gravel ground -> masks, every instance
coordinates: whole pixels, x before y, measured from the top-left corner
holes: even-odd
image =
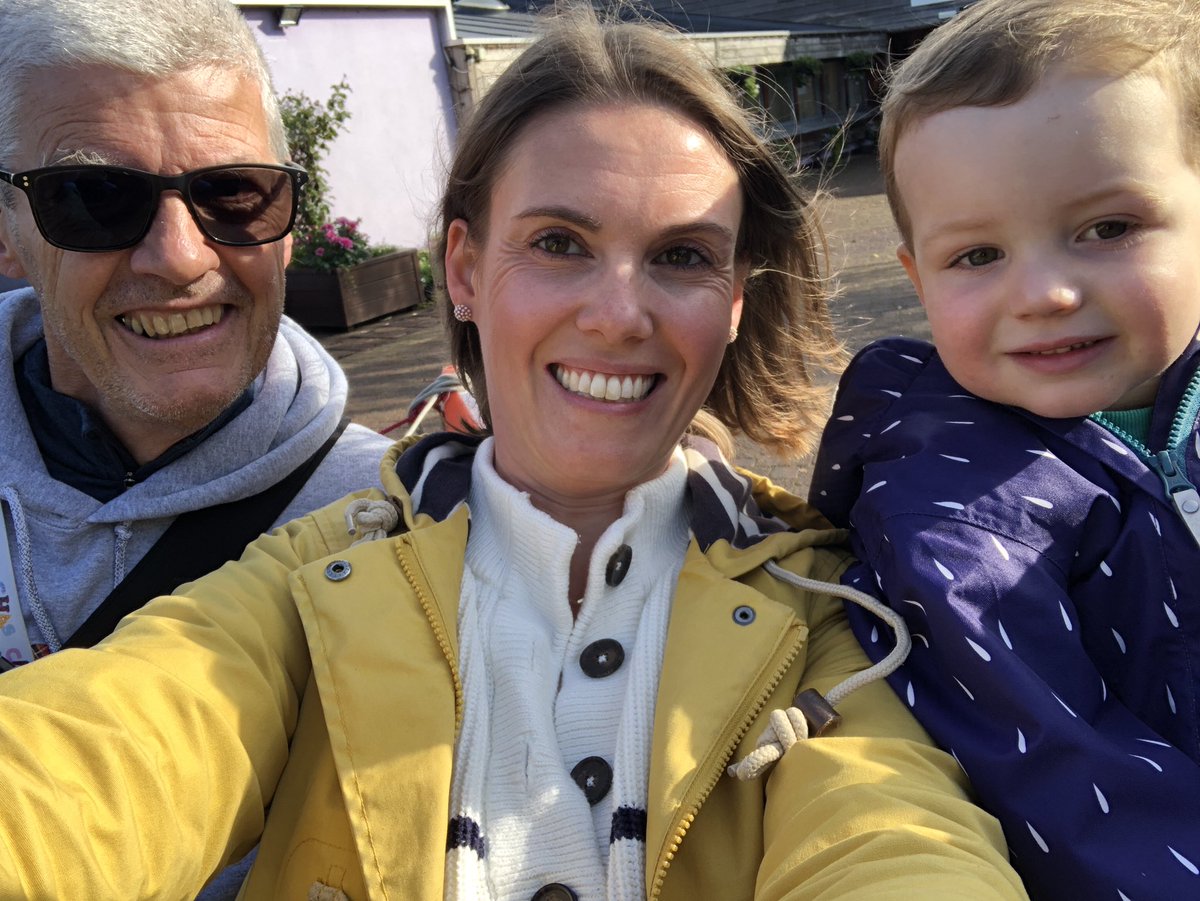
[[[860,155],[827,179],[821,211],[830,240],[830,259],[841,289],[833,305],[833,317],[848,348],[853,351],[882,336],[902,334],[928,338],[929,333],[921,309],[894,252],[898,240],[882,190],[881,180],[873,158]],[[351,388],[348,412],[355,420],[381,431],[404,417],[409,401],[438,374],[447,357],[437,313],[428,306],[372,322],[345,333],[316,333],[320,340],[345,369]],[[811,459],[782,461],[745,439],[738,441],[737,463],[768,476],[797,493],[806,493]]]

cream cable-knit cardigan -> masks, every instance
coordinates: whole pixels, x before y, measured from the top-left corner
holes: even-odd
[[[453,848],[448,859],[447,897],[527,900],[544,884],[558,882],[570,886],[581,899],[643,897],[644,846],[641,841],[616,842],[609,857],[615,805],[644,810],[654,704],[671,600],[690,536],[683,506],[687,468],[682,451],[677,451],[666,474],[629,492],[623,516],[609,527],[595,545],[578,620],[573,619],[568,602],[569,567],[578,539],[573,531],[540,511],[494,472],[490,439],[482,444],[474,459],[469,505],[472,517],[459,610],[460,653],[465,695],[464,723],[455,752],[452,804],[480,837],[477,845]],[[615,767],[613,788],[592,807],[570,775],[579,760],[599,756]],[[625,662],[610,676],[591,678],[580,669],[580,652],[597,639],[616,639],[625,650]],[[609,561],[623,544],[633,551],[626,577],[613,587],[605,577]]]

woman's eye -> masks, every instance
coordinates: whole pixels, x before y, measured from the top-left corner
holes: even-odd
[[[982,267],[991,264],[1000,258],[1000,251],[993,247],[979,247],[966,252],[954,259],[951,265],[965,265],[972,268]]]
[[[687,246],[676,246],[668,249],[659,255],[656,261],[667,265],[679,267],[691,267],[707,264],[707,259],[697,249]]]
[[[582,249],[577,242],[567,235],[563,234],[548,234],[536,239],[533,246],[547,253],[554,255],[570,255],[582,253]]]
[[[1112,240],[1124,236],[1130,228],[1130,223],[1123,221],[1113,220],[1098,223],[1087,229],[1082,236],[1082,240]]]

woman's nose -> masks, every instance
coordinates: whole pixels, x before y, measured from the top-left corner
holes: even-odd
[[[580,308],[577,322],[581,331],[599,334],[609,343],[618,344],[631,339],[645,339],[651,334],[653,327],[649,294],[653,288],[637,266],[629,262],[605,267],[587,290],[587,294]]]

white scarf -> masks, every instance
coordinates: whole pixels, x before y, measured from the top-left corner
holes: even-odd
[[[646,795],[655,702],[672,596],[690,537],[683,504],[687,467],[679,450],[664,475],[629,492],[623,515],[598,539],[589,567],[587,590],[576,621],[568,606],[569,564],[578,540],[574,532],[538,510],[494,472],[490,439],[480,446],[473,462],[469,503],[472,517],[459,610],[460,663],[465,699],[463,722],[455,751],[445,898],[467,900],[526,901],[543,885],[556,882],[569,886],[582,901],[630,901],[644,897]],[[608,795],[592,807],[569,773],[576,762],[594,754],[612,764],[613,783]],[[600,638],[616,638],[625,650],[625,663],[611,676],[591,679],[580,671],[579,652]],[[611,558],[625,544],[633,550],[627,576],[614,587],[605,577]]]

